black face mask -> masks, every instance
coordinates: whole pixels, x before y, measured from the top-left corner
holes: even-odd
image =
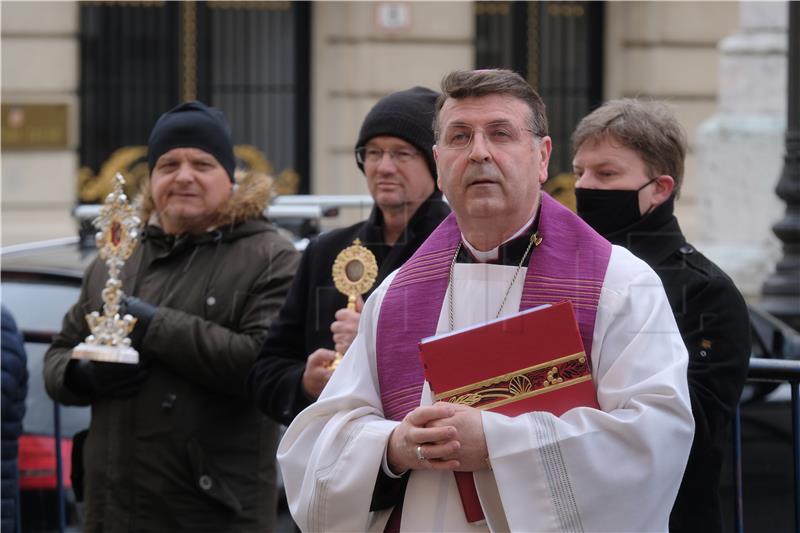
[[[577,214],[596,231],[606,237],[637,222],[645,215],[640,214],[639,201],[639,192],[657,179],[653,178],[637,190],[610,190],[575,188]]]

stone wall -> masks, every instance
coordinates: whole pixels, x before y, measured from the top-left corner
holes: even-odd
[[[2,153],[2,245],[28,241],[75,235],[75,226],[70,215],[76,197],[77,149],[79,138],[77,89],[79,80],[78,3],[72,2],[1,2],[2,104],[67,104],[67,147],[59,149],[4,149]]]
[[[353,152],[362,120],[377,100],[388,93],[418,85],[437,90],[441,79],[446,72],[459,68],[472,68],[474,61],[474,6],[472,2],[403,2],[406,18],[398,21],[400,28],[387,28],[380,9],[387,3],[373,2],[314,2],[312,14],[312,83],[313,87],[312,122],[312,192],[316,194],[363,194],[367,192],[363,175],[357,168]],[[352,214],[353,219],[366,216],[363,212]]]
[[[785,32],[785,14],[772,15],[771,3],[741,4],[746,19],[740,25],[740,2],[607,2],[605,20],[605,99],[631,95],[667,100],[686,129],[691,142],[683,196],[678,203],[678,214],[689,237],[699,244],[728,243],[716,256],[734,252],[729,243],[739,243],[745,237],[753,243],[750,253],[772,258],[776,248],[769,227],[784,211],[772,192],[779,173],[783,122],[780,109],[729,112],[733,107],[771,101],[785,107],[785,68],[778,66],[780,51],[763,51],[772,63],[763,69],[729,65],[745,34],[753,34],[755,24],[766,31],[780,22],[755,23],[754,17],[782,17]],[[312,91],[311,130],[312,192],[318,194],[365,194],[364,178],[354,163],[353,148],[360,124],[370,107],[383,95],[419,84],[436,89],[444,73],[456,68],[471,68],[474,63],[474,2],[315,2],[312,7]],[[75,199],[78,133],[78,4],[74,2],[2,2],[2,99],[4,103],[60,103],[68,105],[68,147],[57,150],[2,150],[2,244],[75,234],[70,212]],[[730,120],[770,131],[751,146],[744,140],[725,149],[742,157],[755,152],[770,156],[737,162],[736,180],[728,176],[716,162],[699,163],[698,154],[706,148],[719,162],[727,157],[714,136],[704,143],[697,132],[716,129],[716,135],[730,135]],[[400,11],[388,15],[382,11],[388,5],[402,6]],[[726,68],[730,70],[722,91],[718,81]],[[764,200],[751,206],[745,201],[753,196]],[[351,214],[353,220],[364,216],[364,212]],[[744,176],[759,176],[744,183]]]
[[[717,46],[721,39],[735,32],[738,26],[738,2],[606,2],[605,75],[604,95],[606,99],[625,97],[652,98],[665,101],[673,111],[687,132],[689,141],[684,184],[681,196],[676,205],[676,210],[682,226],[690,241],[696,237],[704,218],[701,209],[701,183],[705,178],[696,168],[696,130],[698,125],[712,115],[716,108],[719,57]]]

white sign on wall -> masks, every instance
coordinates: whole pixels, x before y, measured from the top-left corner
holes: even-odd
[[[410,28],[411,22],[411,9],[407,2],[383,2],[376,5],[376,21],[379,30],[400,31]]]

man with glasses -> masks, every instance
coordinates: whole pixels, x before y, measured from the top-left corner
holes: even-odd
[[[317,403],[299,415],[285,433],[278,452],[291,511],[302,530],[375,531],[665,531],[691,445],[694,425],[686,380],[687,355],[659,279],[648,266],[621,247],[613,246],[567,209],[542,192],[551,150],[543,101],[519,75],[505,70],[455,71],[444,78],[436,116],[438,183],[454,210],[402,268],[387,278],[366,302],[357,338]],[[514,417],[453,403],[435,403],[421,366],[417,345],[421,339],[566,299],[572,302],[601,409],[577,406],[560,416],[538,411]],[[452,471],[472,472],[485,522],[467,522]],[[532,344],[552,331],[536,331],[526,337]],[[452,353],[453,372],[459,371],[459,353]],[[486,353],[487,364],[504,354]]]
[[[450,211],[435,186],[436,169],[432,149],[434,139],[432,125],[437,93],[421,86],[384,96],[370,111],[362,124],[355,150],[356,163],[366,177],[368,190],[376,203],[368,219],[346,228],[329,231],[310,243],[303,256],[285,304],[273,325],[249,378],[250,391],[260,409],[275,420],[288,425],[297,414],[317,398],[333,372],[331,365],[337,353],[344,354],[355,336],[363,303],[360,298],[355,312],[346,308],[347,298],[334,287],[331,271],[336,256],[357,239],[374,254],[379,268],[375,287],[390,273],[402,265]]]

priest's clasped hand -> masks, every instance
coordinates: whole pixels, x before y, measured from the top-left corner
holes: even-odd
[[[455,414],[455,407],[451,404],[441,402],[431,406],[422,406],[411,411],[391,433],[387,453],[387,458],[389,465],[393,472],[398,473],[413,469],[455,470],[459,465],[458,461],[451,459],[447,461],[443,458],[451,456],[458,450],[460,444],[456,438],[456,428],[448,426],[432,427],[426,425],[436,420],[451,417]]]
[[[433,405],[418,407],[407,415],[399,426],[395,428],[390,436],[387,457],[392,472],[398,473],[413,469],[424,469],[462,471],[471,471],[485,469],[487,453],[480,412],[473,408],[442,402]]]
[[[452,470],[461,471],[475,471],[490,468],[487,461],[488,453],[482,422],[481,412],[477,409],[459,404],[444,404],[452,406],[453,411],[452,415],[430,421],[427,425],[428,428],[453,427],[456,431],[456,438],[460,447],[450,456],[446,456],[445,459],[454,459],[460,465]]]

